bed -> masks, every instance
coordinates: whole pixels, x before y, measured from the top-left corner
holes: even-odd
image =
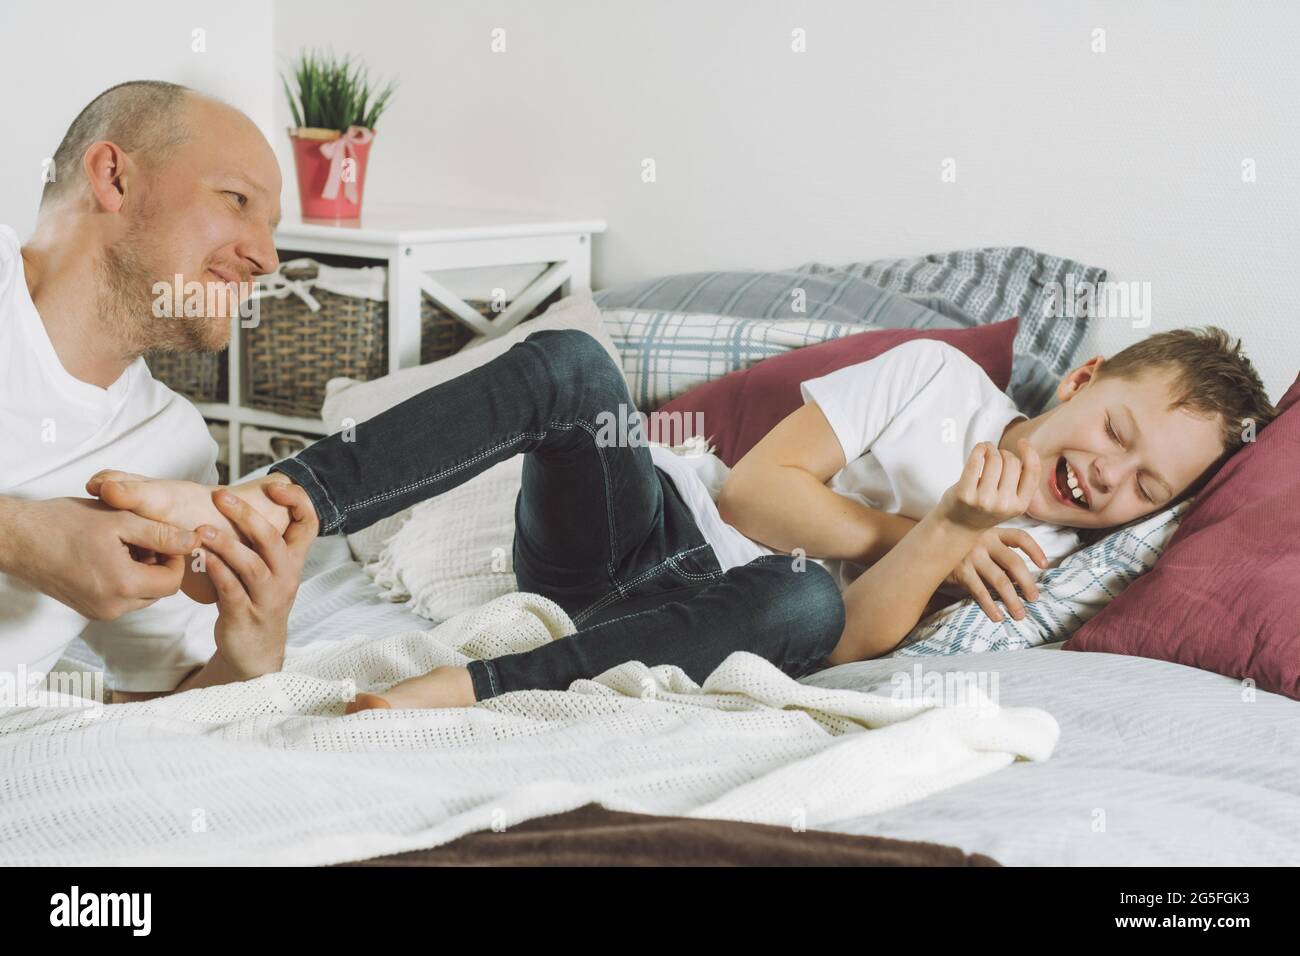
[[[1050,647],[922,659],[898,657],[842,665],[805,677],[800,684],[865,692],[887,692],[897,674],[968,672],[986,675],[1004,706],[1031,706],[1049,712],[1060,725],[1060,739],[1048,761],[1021,762],[892,810],[820,824],[818,830],[848,835],[886,838],[895,860],[901,848],[916,844],[960,849],[962,855],[943,858],[946,864],[988,860],[1011,866],[1084,865],[1292,865],[1300,856],[1300,703],[1262,690],[1246,696],[1237,681],[1180,665],[1117,655],[1075,653]],[[323,538],[313,546],[289,630],[292,648],[341,641],[363,632],[373,638],[430,626],[429,622],[387,599],[349,552],[344,538]],[[438,856],[394,855],[388,863],[437,865]],[[94,655],[81,644],[75,659],[93,667]],[[608,817],[581,820],[584,825],[609,824]],[[522,857],[505,854],[503,860],[518,864]],[[766,844],[774,860],[780,844]]]
[[[964,676],[988,688],[1001,707],[1049,728],[1037,740],[1039,759],[1001,759],[861,813],[822,813],[807,830],[840,837],[843,862],[966,865],[1276,865],[1300,860],[1300,702],[1204,670],[1137,657],[1066,651],[1038,635],[1039,645],[1008,648],[986,641],[982,653],[961,652],[961,643],[930,641],[925,655],[904,646],[896,656],[826,669],[797,683],[808,691],[876,699],[903,682],[917,688],[943,675]],[[805,325],[728,328],[725,343],[703,342],[685,320],[679,327],[696,338],[667,343],[659,352],[625,339],[615,343],[640,405],[665,401],[669,391],[722,374],[717,355],[741,364],[828,335],[843,334],[864,316],[881,327],[989,321],[1006,315],[1009,301],[1029,315],[1053,277],[1072,272],[1104,278],[1102,271],[1013,248],[971,258],[970,263],[938,257],[837,272],[810,266],[797,273],[687,281],[652,283],[607,297],[610,310],[655,309],[657,293],[689,301],[708,291],[710,311],[724,306],[769,315],[791,286],[825,279],[824,294]],[[349,835],[346,821],[309,854],[285,854],[288,862],[336,863],[374,861],[405,865],[547,862],[548,831],[572,849],[582,834],[592,839],[588,863],[632,845],[640,828],[657,823],[616,800],[592,801],[576,790],[517,830],[520,850],[485,845],[485,824],[435,831],[399,814],[384,821],[404,838],[388,852],[361,853],[338,840]],[[355,558],[359,549],[378,555],[377,542],[333,537],[314,542],[289,626],[289,648],[307,655],[424,631],[457,609],[414,592],[408,608],[388,580],[383,589]],[[677,817],[668,802],[658,821],[683,837],[710,822],[719,860],[758,846],[774,861],[819,862],[795,827],[748,829],[716,799]],[[95,744],[109,739],[122,755],[123,739],[137,733],[148,749],[147,727],[123,724],[113,729],[29,741],[0,733],[12,778],[71,774]],[[1056,330],[1022,323],[1010,389],[1026,409],[1045,399],[1044,384],[1068,362],[1079,336],[1059,342]],[[24,837],[28,861],[64,861],[118,825],[91,815],[77,817],[78,839],[54,835],[32,841],[33,827],[52,825],[29,800],[23,816],[0,817],[0,861]],[[208,746],[249,747],[237,726],[220,716],[172,726],[196,751]],[[337,781],[321,761],[304,790],[352,785],[342,772],[357,755],[340,755]],[[277,740],[331,733],[316,721],[291,720],[276,727]],[[608,736],[605,747],[633,753],[663,743],[630,732]],[[78,641],[68,651],[68,666],[98,667],[94,653]],[[525,760],[528,745],[501,731],[495,739]],[[387,394],[350,416],[359,421],[395,399]],[[606,701],[614,686],[588,685],[591,702]],[[457,593],[478,605],[493,593],[469,587]],[[691,365],[686,375],[663,357],[685,353]],[[647,767],[645,777],[672,779],[663,762]],[[445,555],[429,569],[439,578],[456,556]],[[639,336],[637,314],[614,332]],[[709,763],[708,748],[701,743],[689,753],[699,763]],[[383,732],[374,749],[404,749]],[[538,782],[554,784],[564,773],[547,767]],[[162,770],[151,785],[183,787]],[[1006,748],[1032,758],[1035,740]],[[510,707],[507,695],[487,709],[497,716]],[[355,830],[370,833],[377,824],[357,817]],[[831,789],[845,782],[828,776],[813,782]],[[393,775],[392,788],[410,787],[410,779]],[[302,712],[295,697],[281,711]],[[284,773],[299,765],[285,752]],[[136,824],[157,827],[162,814]],[[756,782],[735,779],[737,792]],[[921,282],[929,269],[936,285]],[[1149,550],[1149,537],[1133,544]]]
[[[896,810],[833,823],[830,831],[952,846],[1011,865],[1294,865],[1300,858],[1300,702],[1263,691],[1246,700],[1239,682],[1193,668],[1135,657],[1074,653],[1048,647],[923,659],[899,657],[841,665],[804,678],[803,684],[866,691],[885,689],[899,671],[978,672],[995,675],[1002,704],[1040,707],[1058,719],[1062,733],[1051,759],[1041,763],[1022,762]],[[336,640],[362,629],[379,636],[385,628],[428,627],[428,622],[384,599],[339,538],[318,540],[291,624],[291,644]]]
[[[881,690],[899,671],[976,672],[993,675],[1003,704],[1040,707],[1055,716],[1062,733],[1051,759],[1041,763],[1022,762],[892,811],[834,822],[828,831],[952,846],[1010,865],[1294,865],[1300,858],[1300,702],[1263,691],[1246,700],[1239,682],[1194,668],[1136,657],[1074,653],[1048,647],[937,658],[891,658],[841,665],[804,678],[800,683],[862,691]],[[318,539],[291,623],[291,644],[336,640],[363,629],[379,637],[387,629],[430,626],[427,621],[384,599],[339,538]]]

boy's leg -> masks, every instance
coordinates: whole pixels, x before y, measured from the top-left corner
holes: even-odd
[[[533,333],[490,362],[421,393],[356,426],[350,441],[340,432],[271,467],[305,488],[319,515],[322,534],[353,532],[452,488],[515,454],[529,452],[516,509],[515,567],[521,589],[547,593],[570,611],[616,587],[623,562],[657,558],[645,552],[647,541],[659,542],[664,508],[660,480],[647,449],[616,429],[599,432],[604,421],[636,423],[636,413],[619,369],[594,337],[579,330],[543,330]]]
[[[584,630],[533,651],[469,664],[477,699],[523,688],[562,688],[629,660],[678,665],[700,682],[733,650],[750,650],[796,676],[816,666],[834,649],[843,629],[844,604],[829,573],[813,562],[796,571],[789,555],[769,555],[724,574],[671,481],[654,467],[647,448],[621,430],[639,421],[620,371],[594,337],[577,330],[543,330],[532,334],[489,363],[425,391],[357,426],[350,442],[338,433],[271,467],[305,488],[317,510],[323,534],[352,532],[454,487],[514,454],[528,452],[516,506],[515,569],[519,587],[555,599]]]
[[[807,561],[799,570],[789,555],[765,555],[709,581],[689,585],[674,592],[645,595],[614,606],[612,615],[575,633],[527,652],[468,663],[476,700],[512,691],[531,689],[565,689],[576,679],[593,677],[626,661],[637,660],[649,666],[676,664],[699,684],[730,654],[741,649],[762,656],[796,679],[818,668],[838,643],[844,628],[845,614],[842,598],[832,576],[820,565]]]

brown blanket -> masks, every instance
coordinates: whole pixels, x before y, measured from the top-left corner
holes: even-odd
[[[611,811],[593,803],[571,811],[533,819],[501,832],[488,830],[468,834],[439,847],[385,856],[342,866],[751,866],[1000,866],[994,859],[944,845],[809,830],[801,832],[778,826],[718,820],[649,815]]]

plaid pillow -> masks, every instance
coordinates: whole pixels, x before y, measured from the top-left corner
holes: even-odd
[[[863,325],[800,319],[754,319],[701,314],[619,310],[602,312],[603,327],[620,353],[621,364],[635,407],[648,413],[699,385],[781,353],[869,329]]]
[[[916,626],[892,656],[931,656],[1019,649],[1065,640],[1154,564],[1191,504],[1189,499],[1115,530],[1100,540],[1066,557],[1057,567],[1038,572],[1039,601],[1025,602],[1026,618],[1018,622],[1005,615],[1002,622],[991,621],[972,598],[935,613]]]
[[[1080,284],[1099,284],[1106,279],[1106,270],[1021,247],[1005,247],[964,250],[913,258],[856,263],[838,267],[810,264],[802,269],[828,278],[855,277],[956,315],[964,313],[973,323],[986,324],[1017,315],[1022,319],[1015,344],[1016,362],[1008,392],[1021,410],[1032,416],[1047,408],[1061,376],[1074,365],[1074,359],[1092,321],[1091,317],[1054,317],[1048,314],[1057,288],[1075,300],[1075,310],[1065,310],[1067,315],[1086,313],[1090,300],[1077,297]]]
[[[1022,247],[965,250],[922,257],[833,266],[813,262],[794,270],[775,272],[736,271],[676,274],[599,291],[593,297],[602,310],[705,314],[756,319],[801,319],[890,328],[960,328],[1021,316],[1021,327],[1015,343],[1016,359],[1008,392],[1026,414],[1035,415],[1047,408],[1059,378],[1070,369],[1091,320],[1086,318],[1052,318],[1045,314],[1056,284],[1075,299],[1075,315],[1084,311],[1088,300],[1077,299],[1078,284],[1103,282],[1106,271]],[[672,348],[656,357],[652,376],[671,375]],[[653,338],[661,326],[648,319],[641,332]],[[744,366],[723,361],[717,374]],[[653,339],[647,349],[658,350]]]
[[[886,292],[878,285],[827,266],[811,264],[796,270],[707,272],[674,274],[601,290],[592,295],[597,306],[603,310],[620,309],[699,313],[758,319],[798,319],[872,325],[890,328],[957,328],[975,324],[967,316],[949,317],[910,297]]]

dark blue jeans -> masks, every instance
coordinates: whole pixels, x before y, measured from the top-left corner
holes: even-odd
[[[784,555],[766,555],[724,573],[671,479],[654,466],[621,372],[597,340],[581,330],[540,330],[474,370],[425,391],[356,426],[350,441],[338,433],[271,467],[303,487],[315,505],[323,534],[351,533],[452,488],[513,455],[525,453],[521,488],[515,503],[514,569],[518,588],[551,598],[569,614],[578,632],[529,651],[468,664],[477,700],[521,689],[561,689],[627,661],[676,665],[699,683],[734,650],[753,651],[796,678],[819,668],[838,642],[844,625],[844,607],[838,588],[825,568]]]

